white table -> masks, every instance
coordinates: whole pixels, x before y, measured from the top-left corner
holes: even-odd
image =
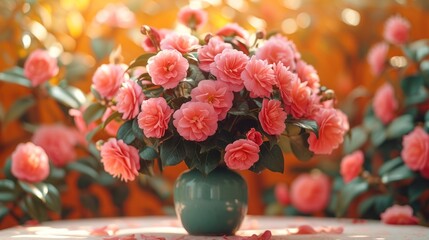
[[[278,239],[352,239],[359,240],[363,239],[388,240],[404,240],[429,239],[429,229],[421,226],[410,226],[388,225],[382,223],[378,221],[366,221],[362,223],[355,223],[350,219],[316,218],[292,217],[281,217],[247,216],[240,230],[237,233],[238,236],[250,236],[254,234],[260,235],[266,230],[271,230],[273,240]],[[112,236],[125,236],[133,234],[136,239],[150,239],[143,236],[152,236],[163,237],[174,240],[199,239],[238,239],[233,237],[202,237],[188,236],[175,217],[148,217],[130,218],[125,218],[88,219],[78,220],[69,220],[48,222],[35,226],[19,226],[2,230],[0,232],[0,239],[4,240],[11,239],[113,239]],[[297,229],[296,227],[301,225],[309,225],[315,228],[326,226],[338,227],[342,226],[344,230],[342,234],[325,233],[321,233],[302,235],[294,235]],[[115,235],[107,236],[93,236],[95,229],[104,228],[107,233]]]

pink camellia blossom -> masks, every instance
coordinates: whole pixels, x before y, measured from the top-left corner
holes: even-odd
[[[397,205],[393,205],[393,206],[385,210],[380,216],[382,222],[386,224],[405,225],[414,225],[418,224],[419,221],[417,217],[413,216],[413,209],[408,205],[403,206]]]
[[[124,64],[104,64],[97,68],[92,78],[93,87],[101,96],[106,98],[111,99],[117,94],[121,85],[124,81],[129,79],[129,75],[125,72],[128,67]]]
[[[37,145],[44,149],[49,158],[56,167],[62,167],[76,159],[77,155],[75,150],[75,146],[77,145],[79,140],[75,132],[70,128],[60,124],[53,125],[43,125],[38,128],[35,132],[32,138],[32,142]]]
[[[213,75],[217,77],[217,80],[225,83],[229,86],[232,91],[237,92],[243,89],[244,85],[243,80],[241,77],[241,74],[245,68],[249,59],[247,55],[240,51],[233,49],[224,49],[222,53],[215,56],[214,61],[210,66],[210,70]]]
[[[285,109],[287,113],[292,115],[294,118],[298,118],[307,117],[311,111],[314,103],[314,96],[312,95],[311,88],[307,86],[307,84],[305,81],[304,83],[299,80],[291,82],[291,90],[290,94],[291,102],[285,102]]]
[[[402,145],[403,147],[401,154],[402,159],[409,168],[413,170],[418,170],[422,171],[423,169],[425,173],[429,167],[429,134],[420,126],[416,126],[413,131],[403,137]],[[422,175],[428,175],[424,174]]]
[[[261,146],[263,142],[262,135],[261,133],[257,131],[253,128],[252,128],[246,133],[246,137],[249,141],[250,140],[254,142],[259,146]]]
[[[111,138],[103,144],[100,150],[101,161],[104,166],[104,170],[113,176],[113,177],[117,177],[126,182],[130,180],[134,180],[138,173],[140,166],[138,150],[134,147],[126,144],[121,140]]]
[[[174,49],[178,51],[183,54],[186,53],[190,52],[199,48],[200,47],[198,38],[192,35],[184,33],[172,33],[165,36],[165,38],[161,40],[160,44],[161,50],[172,50]]]
[[[323,210],[327,207],[329,201],[330,193],[330,185],[329,180],[327,176],[321,173],[315,174],[302,174],[297,177],[293,182],[291,186],[290,196],[291,202],[300,212],[305,213],[310,213]]]
[[[198,49],[198,53],[199,67],[202,70],[208,72],[210,71],[210,64],[214,62],[214,59],[216,55],[221,53],[224,49],[232,49],[232,45],[228,43],[226,43],[219,37],[212,37],[207,44]]]
[[[320,87],[320,80],[318,75],[317,72],[313,66],[308,64],[302,60],[299,60],[296,67],[297,73],[298,76],[301,81],[302,82],[306,82],[308,87],[310,87],[314,92],[318,92]]]
[[[32,52],[27,59],[24,65],[24,76],[30,80],[32,86],[37,86],[47,81],[59,73],[59,69],[57,64],[57,60],[49,55],[48,51],[39,49]]]
[[[187,140],[200,142],[205,140],[216,132],[217,128],[217,121],[218,119],[217,114],[212,105],[207,103],[197,102],[187,102],[180,107],[173,115],[173,124],[176,128],[178,132],[181,136]]]
[[[250,140],[246,139],[239,139],[230,144],[226,145],[224,159],[226,164],[228,168],[238,170],[245,170],[250,168],[253,164],[259,160],[259,154],[260,150],[258,145],[254,142]]]
[[[349,122],[348,117],[345,113],[338,109],[336,109],[337,115],[340,117],[341,123],[340,125],[342,126],[344,132],[348,132],[350,130],[350,126]]]
[[[203,102],[211,104],[218,115],[218,120],[220,121],[226,118],[227,113],[230,109],[232,107],[234,95],[229,89],[228,85],[225,84],[219,81],[207,80],[201,80],[196,88],[192,89],[191,93],[192,101],[197,102]]]
[[[287,205],[290,203],[290,199],[288,187],[285,183],[280,183],[276,185],[274,190],[274,194],[277,201],[278,202],[282,205]]]
[[[344,157],[341,162],[340,172],[342,176],[345,183],[349,182],[355,178],[361,173],[363,164],[364,162],[364,155],[362,151],[358,150]]]
[[[119,129],[121,125],[122,124],[114,119],[108,123],[106,124],[104,129],[108,134],[112,136],[116,136]],[[107,120],[113,113],[115,111],[112,107],[108,107],[110,108],[107,108],[101,119],[103,122]]]
[[[286,113],[281,106],[281,101],[273,99],[272,100],[264,99],[262,103],[262,107],[260,112],[258,116],[262,127],[265,132],[271,135],[279,135],[284,132],[286,128],[285,121],[287,117]]]
[[[249,36],[249,34],[246,30],[236,23],[229,23],[217,31],[216,35],[226,37],[233,37],[237,36],[245,40],[247,40]]]
[[[195,9],[188,7],[183,7],[185,8],[181,8],[178,14],[178,21],[184,25],[192,29],[199,29],[204,25],[205,25],[208,19],[208,17],[207,12],[204,11],[200,9]]]
[[[389,18],[386,22],[383,35],[385,40],[391,43],[396,45],[400,45],[404,44],[408,41],[410,33],[410,25],[409,21],[402,17],[398,15]]]
[[[380,87],[375,94],[372,104],[372,106],[374,110],[374,114],[380,119],[383,124],[387,124],[393,120],[396,116],[396,111],[398,108],[398,103],[395,97],[395,94],[393,86],[387,83],[386,83]]]
[[[272,37],[264,43],[264,45],[257,50],[255,55],[257,59],[267,60],[269,64],[277,64],[278,62],[282,62],[284,66],[289,67],[289,71],[295,71],[296,67],[296,55],[293,44],[283,36],[277,35]]]
[[[158,29],[151,27],[150,28],[152,33],[153,39],[159,47],[160,42],[168,35],[171,34],[172,31],[168,29]],[[145,35],[141,43],[142,48],[147,52],[155,52],[158,50],[152,41],[152,39]]]
[[[14,151],[11,156],[11,172],[14,176],[20,180],[31,182],[38,182],[42,181],[48,177],[50,169],[49,166],[49,161],[48,157],[43,148],[37,146],[30,142],[19,144]]]
[[[116,96],[116,100],[117,102],[116,106],[118,112],[123,114],[122,117],[123,120],[135,118],[139,113],[140,106],[145,97],[143,93],[142,89],[134,80],[128,80],[123,83]]]
[[[243,80],[245,88],[250,92],[250,97],[254,98],[261,97],[270,97],[273,90],[273,85],[276,84],[274,72],[270,65],[266,61],[257,59],[253,57],[247,64],[244,70],[241,74],[241,77]]]
[[[385,68],[386,64],[387,56],[389,48],[388,44],[384,42],[380,42],[382,43],[378,43],[372,47],[371,48],[368,53],[367,58],[367,62],[369,63],[372,73],[377,76],[381,74]]]
[[[142,102],[141,111],[137,118],[139,127],[143,130],[144,135],[147,137],[161,138],[165,133],[166,129],[168,129],[168,124],[172,115],[174,110],[169,107],[165,99],[161,97],[157,98],[151,98]]]
[[[129,8],[123,4],[119,3],[115,4],[109,4],[98,12],[95,18],[96,22],[100,23],[101,24],[105,24],[111,27],[124,28],[129,28],[134,26],[135,22],[135,16],[133,12],[129,10]]]
[[[317,123],[319,127],[319,137],[317,137],[312,131],[308,139],[309,146],[309,150],[317,154],[329,154],[343,142],[344,138],[343,136],[345,132],[344,125],[344,119],[337,113],[336,109],[332,108],[322,108],[312,117]]]
[[[282,99],[285,104],[289,105],[293,102],[292,95],[292,88],[294,84],[294,82],[298,81],[299,82],[298,76],[294,73],[291,72],[288,67],[285,67],[282,62],[278,62],[278,63],[274,65],[274,69],[276,84],[279,88]]]
[[[148,60],[147,71],[152,78],[152,82],[157,85],[161,86],[165,89],[170,89],[176,87],[179,83],[182,80],[186,77],[189,64],[187,60],[183,57],[181,53],[176,50],[162,50]]]

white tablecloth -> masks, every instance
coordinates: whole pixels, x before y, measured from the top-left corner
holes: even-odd
[[[315,218],[293,217],[281,217],[247,216],[240,230],[237,233],[238,236],[250,236],[254,234],[258,235],[267,230],[271,230],[273,240],[278,239],[352,239],[359,240],[363,239],[388,240],[404,240],[429,239],[429,228],[418,226],[410,226],[388,225],[382,223],[378,221],[372,221],[356,222],[349,219]],[[150,239],[149,236],[163,237],[174,240],[199,239],[234,239],[230,237],[202,237],[188,236],[175,217],[148,217],[130,218],[125,218],[90,219],[80,220],[71,220],[47,222],[36,226],[20,226],[2,230],[0,232],[0,239],[4,240],[9,239],[113,239],[112,236],[125,236],[134,235],[136,239]],[[309,225],[314,228],[330,226],[331,227],[343,227],[344,231],[340,234],[326,233],[321,233],[302,235],[295,235],[297,227],[304,225]],[[103,229],[111,236],[94,236],[98,229]]]

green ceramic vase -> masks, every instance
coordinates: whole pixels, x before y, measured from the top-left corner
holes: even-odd
[[[237,173],[225,167],[219,167],[211,172],[206,176],[196,169],[186,171],[179,176],[175,183],[174,196],[175,211],[184,228],[192,235],[233,235],[239,228],[247,212],[248,207],[247,202],[248,197],[247,190],[247,185],[244,179]]]

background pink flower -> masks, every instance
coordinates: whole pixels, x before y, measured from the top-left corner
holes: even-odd
[[[341,162],[340,171],[341,174],[345,183],[349,182],[355,178],[361,173],[363,164],[364,162],[364,155],[362,151],[358,150],[344,157]]]
[[[246,139],[239,139],[230,144],[226,145],[225,151],[224,160],[229,169],[244,170],[249,169],[253,164],[259,160],[259,154],[260,150],[258,145],[254,142],[250,140]]]
[[[173,123],[177,130],[180,135],[187,140],[194,141],[203,141],[216,132],[217,128],[217,114],[213,107],[209,103],[193,102],[187,102],[180,107],[173,115]]]
[[[290,199],[288,186],[284,183],[280,183],[276,185],[274,190],[274,194],[277,201],[278,202],[283,205],[287,205],[290,203]]]
[[[138,118],[138,123],[139,127],[143,130],[144,135],[147,137],[161,138],[165,133],[166,129],[168,129],[168,124],[170,120],[173,110],[168,106],[166,100],[161,97],[159,98],[151,98],[142,102],[140,115],[139,113]]]
[[[246,134],[246,138],[249,140],[253,141],[254,142],[259,146],[262,145],[263,141],[262,136],[262,134],[254,129],[255,128],[251,128]]]
[[[143,93],[142,89],[134,80],[128,80],[123,83],[116,96],[116,100],[117,102],[116,106],[118,112],[122,113],[122,119],[131,119],[137,116],[139,112],[140,106],[145,97]]]
[[[166,36],[172,32],[171,30],[167,29],[158,29],[151,27],[149,28],[151,29],[153,36],[155,42],[159,45],[160,43],[165,37]],[[147,52],[156,52],[157,50],[156,46],[154,44],[150,38],[148,36],[144,35],[141,44],[142,48]]]
[[[103,163],[105,171],[112,175],[114,177],[118,177],[122,180],[126,182],[130,180],[134,180],[137,175],[139,174],[138,171],[140,168],[139,156],[138,151],[135,147],[124,144],[123,140],[119,140],[112,138],[106,142],[102,145],[100,152],[101,158],[101,162]]]
[[[330,185],[329,180],[327,176],[321,173],[315,174],[302,174],[297,177],[293,182],[291,186],[290,196],[293,206],[303,213],[310,213],[322,210],[326,208],[329,201],[330,193]]]
[[[122,124],[114,119],[107,124],[104,129],[108,134],[112,136],[116,136],[119,129]],[[107,120],[111,115],[114,111],[115,110],[111,108],[113,107],[108,107],[110,108],[107,108],[101,119],[103,122]]]
[[[209,72],[210,68],[210,64],[214,62],[214,59],[216,55],[221,53],[224,49],[232,49],[232,48],[231,44],[227,43],[226,43],[219,37],[212,37],[207,44],[198,49],[198,53],[199,67],[201,69],[204,71]]]
[[[377,76],[381,74],[385,68],[386,66],[387,56],[389,48],[388,44],[384,42],[382,42],[374,45],[369,51],[367,57],[367,62],[369,63],[372,73]]]
[[[109,4],[98,12],[95,18],[96,22],[103,24],[105,24],[111,27],[124,28],[129,28],[135,25],[135,16],[133,12],[129,10],[129,8],[123,4],[122,3],[118,3],[114,4],[110,3],[112,4]]]
[[[289,70],[295,71],[296,67],[296,58],[294,47],[289,40],[284,37],[280,35],[277,35],[272,37],[265,42],[263,46],[257,49],[255,56],[259,59],[266,60],[271,64],[277,64],[278,62],[282,62],[284,66],[289,67]]]
[[[192,89],[191,93],[192,101],[197,102],[203,102],[208,103],[213,106],[214,109],[218,115],[218,121],[225,119],[227,113],[230,109],[232,107],[234,95],[229,89],[228,85],[225,84],[219,81],[207,80],[201,80],[196,88]]]
[[[420,126],[416,126],[413,131],[403,137],[402,145],[403,147],[401,154],[402,159],[409,168],[413,170],[422,170],[426,173],[429,168],[429,134]],[[428,177],[427,174],[423,174],[423,175]]]
[[[393,120],[396,116],[396,111],[398,108],[398,103],[395,97],[395,93],[393,88],[391,84],[386,83],[380,87],[375,94],[372,105],[375,115],[380,119],[383,124],[387,124]]]
[[[245,88],[250,92],[250,97],[256,98],[259,97],[270,97],[273,90],[273,85],[276,84],[274,72],[270,65],[266,61],[257,59],[253,57],[247,64],[244,70],[241,74],[241,77],[243,80]]]
[[[106,98],[111,99],[116,95],[123,81],[130,79],[127,73],[125,73],[128,65],[122,64],[104,64],[97,68],[92,78],[92,81],[94,88],[101,96]]]
[[[233,37],[237,36],[247,41],[249,34],[246,30],[236,23],[228,23],[220,29],[218,31],[216,34],[219,36],[228,37]]]
[[[30,142],[18,144],[11,156],[11,171],[14,176],[20,180],[31,182],[38,182],[42,181],[48,177],[50,169],[49,166],[49,161],[48,157],[43,148],[37,146]]]
[[[411,27],[409,21],[398,15],[397,16],[393,16],[389,18],[386,22],[383,35],[385,40],[391,43],[396,45],[400,45],[404,44],[408,41],[409,37],[410,27]]]
[[[184,25],[185,25],[192,29],[198,29],[205,25],[208,19],[208,17],[207,13],[203,10],[199,9],[195,9],[188,7],[185,7],[181,8],[178,14],[178,21]]]
[[[24,65],[24,73],[25,77],[29,79],[32,85],[33,86],[37,86],[47,81],[53,77],[58,74],[59,70],[56,59],[50,56],[49,55],[48,51],[39,49],[32,52],[27,59]]]
[[[170,89],[176,87],[179,83],[182,80],[186,77],[189,64],[187,60],[176,50],[163,50],[158,52],[156,56],[151,57],[148,61],[147,70],[149,74],[152,78],[152,82],[157,85],[161,85],[165,89]]]
[[[167,49],[171,50],[175,49],[176,50],[183,54],[186,53],[190,52],[199,48],[200,47],[198,38],[189,34],[183,33],[173,33],[166,35],[164,39],[161,40],[160,45],[161,49],[163,50],[167,50]]]
[[[395,205],[385,210],[380,216],[381,219],[383,223],[389,224],[406,225],[413,225],[418,224],[418,218],[414,217],[413,214],[413,209],[409,206],[407,205],[403,206],[397,205]]]
[[[271,135],[279,135],[284,131],[286,127],[285,122],[287,115],[281,106],[281,102],[278,100],[271,99],[273,100],[264,99],[262,103],[262,107],[260,112],[258,116],[262,127],[265,132]]]

